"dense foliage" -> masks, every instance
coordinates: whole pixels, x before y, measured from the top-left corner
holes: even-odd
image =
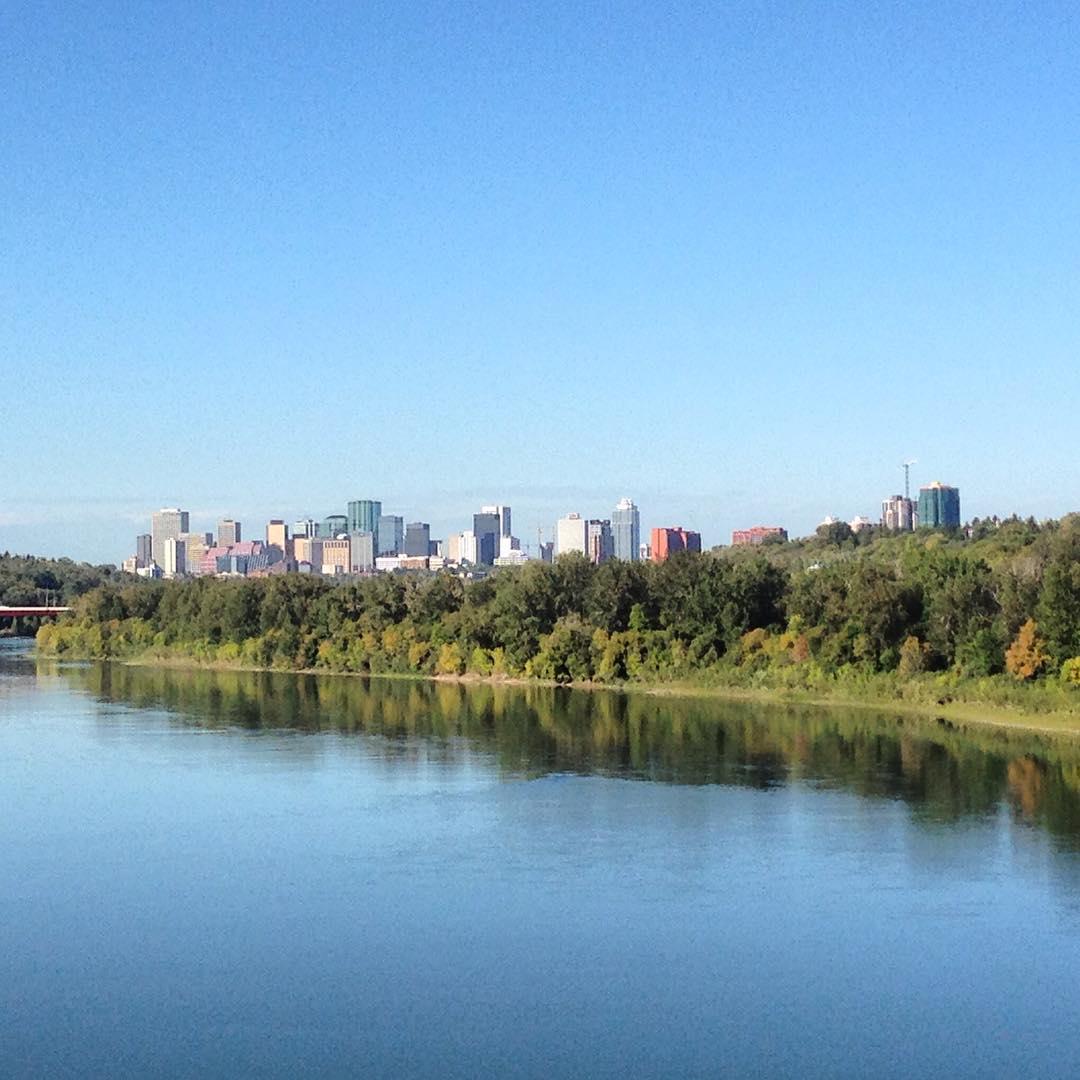
[[[1080,515],[1057,523],[1005,522],[977,532],[974,540],[937,533],[879,537],[869,543],[834,529],[827,535],[750,552],[738,550],[679,555],[660,565],[612,562],[596,567],[577,555],[500,571],[489,578],[467,582],[444,572],[427,578],[384,575],[337,585],[300,574],[253,580],[215,580],[97,588],[78,601],[76,615],[65,624],[43,628],[38,639],[44,652],[123,657],[150,652],[252,666],[371,673],[518,675],[562,682],[660,682],[694,677],[718,682],[814,689],[829,682],[889,675],[897,680],[995,678],[1004,683],[1051,678],[1080,687]]]
[[[112,566],[95,566],[66,559],[50,559],[28,555],[19,556],[5,552],[0,555],[0,606],[40,606],[50,603],[66,605],[80,595],[105,583],[131,579]]]

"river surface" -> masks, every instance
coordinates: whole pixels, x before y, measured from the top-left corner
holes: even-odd
[[[741,1077],[1080,1076],[1080,751],[1067,743],[982,734],[871,713],[778,708],[612,694],[329,677],[171,671],[36,661],[17,642],[0,645],[0,1076]]]

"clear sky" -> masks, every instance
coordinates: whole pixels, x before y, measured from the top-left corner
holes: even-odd
[[[524,540],[568,510],[605,517],[624,494],[640,503],[644,526],[681,523],[725,543],[733,527],[776,522],[805,534],[825,515],[878,517],[881,498],[902,488],[901,461],[915,457],[914,484],[940,479],[961,487],[963,516],[1017,512],[1045,518],[1078,509],[1080,247],[1080,9],[1073,3],[648,3],[80,4],[66,1],[0,9],[0,548],[119,562],[159,505],[190,508],[194,527],[237,515],[255,535],[267,517],[341,513],[348,498],[381,497],[385,510],[432,522],[434,536],[467,527],[480,502],[509,502]]]

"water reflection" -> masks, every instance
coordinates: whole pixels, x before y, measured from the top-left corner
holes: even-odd
[[[760,705],[609,692],[592,693],[537,686],[520,687],[267,673],[143,668],[104,664],[62,668],[39,660],[39,673],[60,674],[75,687],[113,705],[166,710],[186,723],[202,727],[373,735],[406,743],[422,740],[447,760],[484,753],[504,775],[534,777],[555,773],[599,774],[690,785],[719,784],[766,788],[794,783],[843,788],[867,797],[902,799],[928,824],[996,813],[1004,801],[1021,820],[1041,825],[1070,846],[1080,846],[1080,747],[1068,739],[973,729],[862,710]]]

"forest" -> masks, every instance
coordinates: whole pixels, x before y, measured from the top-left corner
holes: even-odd
[[[130,579],[114,567],[106,565],[96,566],[67,559],[53,559],[30,555],[17,555],[4,551],[0,556],[0,606],[41,606],[51,603],[68,604],[78,596],[107,582],[117,582]]]
[[[1035,700],[1015,690],[1037,684],[1054,691],[1054,707],[1080,707],[1080,514],[1057,521],[975,523],[970,534],[921,533],[862,538],[826,525],[811,539],[753,549],[718,549],[702,554],[681,554],[659,564],[612,561],[597,566],[576,555],[499,570],[485,578],[466,580],[446,572],[430,575],[381,575],[339,583],[298,573],[257,579],[202,579],[172,582],[104,583],[76,599],[73,615],[38,632],[41,653],[96,658],[171,657],[229,666],[359,673],[528,678],[561,683],[674,683],[815,691],[839,686],[942,701],[957,693],[1006,703]]]

